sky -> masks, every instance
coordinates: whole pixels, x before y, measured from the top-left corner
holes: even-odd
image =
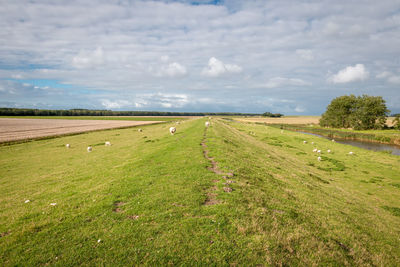
[[[155,110],[162,111],[280,113],[287,115],[320,115],[333,98],[348,94],[383,96],[391,113],[400,113],[400,0],[378,0],[292,1],[288,0],[254,1],[223,0],[205,1],[101,1],[64,0],[52,1],[0,0],[0,107],[59,109],[80,108],[122,110]]]

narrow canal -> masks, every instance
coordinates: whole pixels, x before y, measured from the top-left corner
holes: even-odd
[[[346,144],[365,149],[376,151],[390,151],[394,155],[400,155],[400,147],[394,145],[377,143],[370,142],[357,140],[354,140],[335,138],[336,143]],[[295,131],[301,133],[315,136],[331,140],[331,138],[317,134],[300,131]]]

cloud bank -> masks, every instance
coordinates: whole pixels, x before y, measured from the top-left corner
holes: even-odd
[[[382,95],[393,112],[400,112],[400,96],[398,87],[400,83],[400,2],[393,0],[365,0],[361,5],[357,0],[319,1],[294,0],[282,1],[202,1],[194,3],[190,1],[71,1],[61,0],[54,2],[21,0],[17,1],[3,1],[0,10],[0,106],[56,108],[99,108],[133,110],[145,110],[276,112],[288,114],[321,114],[332,98],[346,94],[361,94]]]

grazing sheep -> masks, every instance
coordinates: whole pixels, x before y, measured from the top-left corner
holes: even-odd
[[[332,142],[335,142],[334,138],[333,140],[332,138]]]
[[[331,150],[329,149],[328,148],[327,153],[331,153]]]
[[[66,144],[66,146],[65,144],[66,148],[70,148],[70,144]]]
[[[111,146],[111,143],[108,141],[106,141],[105,144],[105,146]]]
[[[320,161],[323,159],[320,157],[317,158],[319,162]]]
[[[138,132],[142,132],[142,128],[141,130],[139,127]]]
[[[318,152],[320,155],[321,151],[322,150],[317,150],[317,154]]]
[[[209,127],[210,126],[210,122],[208,121],[206,121],[205,124],[206,127]]]
[[[318,151],[315,147],[315,149],[313,149],[313,152],[317,152]]]
[[[304,140],[303,143],[306,144],[307,144],[307,141]]]
[[[178,121],[175,123],[179,125],[181,123]]]
[[[90,145],[88,148],[87,146],[87,151],[90,152],[92,151],[92,147]]]
[[[174,135],[175,131],[176,133],[176,128],[174,127],[170,127],[169,132],[170,130],[171,135]]]
[[[351,150],[349,153],[349,155],[353,155],[354,154]]]
[[[56,203],[50,203],[51,206],[56,206],[58,204]]]
[[[25,203],[29,203],[31,201],[29,200],[25,200],[24,204]]]
[[[311,142],[311,144],[314,144],[314,142]]]

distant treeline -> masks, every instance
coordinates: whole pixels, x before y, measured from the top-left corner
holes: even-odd
[[[278,113],[276,113],[266,112],[262,114],[262,116],[267,117],[281,117],[285,115]]]
[[[78,109],[60,110],[31,109],[17,108],[0,108],[0,116],[207,116],[211,115],[222,116],[259,116],[262,114],[248,113],[222,112],[172,112],[150,111],[123,111],[101,110]]]

